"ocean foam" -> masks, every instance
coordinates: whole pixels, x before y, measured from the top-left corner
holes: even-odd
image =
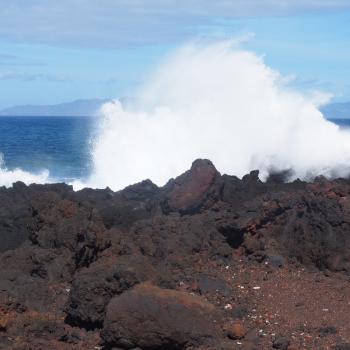
[[[20,169],[8,170],[5,165],[2,154],[0,152],[0,186],[11,187],[13,183],[20,181],[28,185],[35,183],[43,184],[49,182],[49,171],[45,170],[38,174],[34,174]]]
[[[180,174],[189,168],[193,160],[204,157],[212,160],[220,172],[241,177],[253,169],[260,169],[260,176],[263,180],[272,171],[292,170],[290,180],[297,178],[309,179],[316,175],[331,177],[350,175],[350,133],[324,118],[318,107],[327,101],[327,95],[320,93],[306,96],[290,86],[288,79],[266,65],[263,59],[254,53],[241,49],[236,42],[222,41],[209,44],[190,43],[184,46],[165,59],[143,87],[135,95],[134,103],[126,108],[118,101],[106,104],[102,111],[101,129],[92,149],[93,171],[87,181],[77,180],[72,183],[75,189],[86,187],[100,188],[109,187],[114,191],[148,178],[159,185],[163,185],[171,178]],[[52,182],[47,171],[34,175],[20,169],[9,171],[3,165],[0,169],[0,185],[10,186],[13,182],[38,183]]]
[[[137,95],[138,104],[126,110],[118,100],[103,107],[104,119],[100,134],[95,143],[92,154],[95,169],[86,183],[76,183],[75,187],[89,186],[102,188],[108,186],[115,190],[148,178],[160,185],[189,168],[195,158],[207,158],[212,160],[220,172],[242,176],[254,169],[260,169],[263,180],[270,171],[293,169],[292,178],[307,179],[315,175],[336,176],[347,176],[350,172],[350,134],[324,118],[318,109],[319,105],[327,101],[327,95],[318,93],[311,96],[305,96],[291,87],[287,79],[266,65],[262,58],[251,52],[243,50],[230,42],[226,41],[204,45],[192,43],[179,49],[158,68]]]

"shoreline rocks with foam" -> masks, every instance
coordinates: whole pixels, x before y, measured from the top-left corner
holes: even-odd
[[[350,268],[350,180],[317,178],[313,183],[298,181],[283,183],[283,176],[273,176],[264,183],[259,180],[257,172],[252,172],[241,180],[233,176],[221,175],[209,160],[196,160],[189,171],[160,188],[148,180],[119,191],[86,189],[76,192],[66,184],[34,185],[15,184],[11,189],[0,188],[0,349],[85,349],[89,348],[152,349],[269,349],[279,343],[287,344],[287,349],[333,348],[350,342],[350,328],[348,324],[346,306],[350,301],[349,274]]]

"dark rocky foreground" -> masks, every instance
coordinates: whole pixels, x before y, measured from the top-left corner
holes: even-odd
[[[329,181],[319,177],[312,183],[296,182],[285,184],[281,175],[272,176],[265,184],[259,181],[257,172],[252,172],[241,180],[232,176],[221,176],[208,160],[197,160],[189,171],[159,189],[148,180],[119,192],[86,189],[79,192],[64,184],[27,186],[18,182],[10,189],[0,188],[0,349],[132,349],[136,350],[229,349],[328,349],[345,350],[350,348],[350,179]]]

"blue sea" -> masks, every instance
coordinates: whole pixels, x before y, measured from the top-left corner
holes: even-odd
[[[91,171],[91,162],[90,153],[93,140],[96,133],[98,121],[96,118],[88,117],[0,117],[0,152],[3,158],[4,165],[9,171],[18,168],[33,173],[37,173],[43,170],[49,170],[51,177],[66,181],[86,177]]]
[[[49,170],[50,177],[68,182],[72,180],[85,178],[90,174],[92,169],[91,155],[91,148],[98,129],[99,120],[92,117],[0,117],[0,152],[4,161],[1,167],[5,167],[9,170],[13,170],[17,168],[33,173],[38,173],[45,169]],[[332,121],[343,127],[350,127],[350,119],[338,119]]]
[[[350,119],[331,119],[329,120],[340,126],[345,128],[349,128],[350,126]]]

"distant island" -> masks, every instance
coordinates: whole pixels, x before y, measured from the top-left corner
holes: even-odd
[[[110,101],[110,99],[81,99],[75,101],[53,105],[23,105],[11,107],[0,111],[0,116],[63,116],[93,116],[97,115],[100,109],[103,104]]]
[[[61,117],[70,116],[94,116],[98,115],[99,111],[103,104],[111,101],[111,99],[104,99],[81,99],[70,102],[52,105],[23,105],[15,106],[1,110],[0,111],[0,116],[41,116],[45,117],[50,116],[63,116]],[[344,102],[342,103],[330,103],[320,108],[321,111],[327,119],[350,119],[350,102]],[[135,99],[125,97],[120,99],[124,105]]]

